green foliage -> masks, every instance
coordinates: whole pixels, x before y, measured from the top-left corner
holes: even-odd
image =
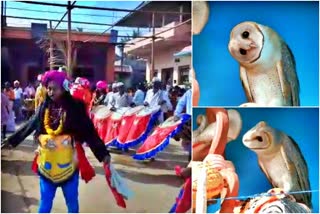
[[[140,36],[141,36],[141,35],[140,31],[136,30],[133,30],[132,35],[131,33],[131,37],[128,33],[126,37],[122,37],[120,41],[121,43],[125,43],[131,40]]]

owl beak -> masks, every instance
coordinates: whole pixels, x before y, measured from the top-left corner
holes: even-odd
[[[258,46],[253,42],[252,41],[249,45],[250,48],[256,48]]]

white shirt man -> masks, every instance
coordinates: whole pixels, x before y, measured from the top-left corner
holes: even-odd
[[[19,81],[14,81],[15,89],[14,87],[15,100],[21,100],[23,97],[23,91],[21,87],[20,88],[20,84]]]
[[[163,117],[163,113],[168,111],[172,110],[172,105],[167,93],[165,91],[161,90],[161,82],[158,77],[157,79],[156,76],[153,80],[153,88],[148,90],[143,104],[151,106],[161,105],[161,113],[159,117],[159,122],[162,123],[164,119]]]
[[[184,93],[184,94],[178,101],[174,114],[175,116],[179,116],[183,111],[185,108],[187,114],[191,115],[192,111],[192,91],[190,88],[188,91]]]
[[[142,89],[143,87],[144,86],[140,83],[138,87],[137,86],[137,91],[135,93],[132,101],[136,106],[140,106],[143,105],[145,98],[145,93]]]
[[[108,92],[104,101],[104,104],[108,106],[110,109],[112,106],[112,104],[111,103],[113,95],[117,92],[117,83],[113,83],[112,86],[112,91]]]
[[[132,101],[132,99],[125,91],[124,84],[121,82],[120,81],[117,85],[119,92],[113,94],[112,99],[113,99],[111,103],[115,105],[113,106],[116,108],[129,107]]]

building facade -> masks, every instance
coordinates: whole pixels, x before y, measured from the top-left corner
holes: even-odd
[[[146,61],[146,80],[149,82],[155,76],[159,77],[163,83],[174,85],[176,84],[181,85],[188,81],[189,73],[191,66],[191,49],[188,55],[179,56],[177,53],[181,52],[187,47],[191,47],[191,2],[155,2],[147,2],[138,7],[136,10],[145,11],[143,10],[155,11],[153,22],[150,14],[135,12],[129,14],[117,23],[118,26],[136,27],[145,28],[150,28],[150,32],[142,35],[146,38],[138,38],[128,41],[128,45],[125,46],[124,51],[127,55],[132,55]],[[154,70],[152,73],[152,45],[154,50]],[[153,36],[151,25],[154,25],[155,33],[155,38],[154,43],[151,37]],[[163,13],[165,12],[174,12],[172,13]]]
[[[38,74],[43,73],[50,68],[48,60],[49,56],[45,51],[40,48],[33,36],[30,28],[4,27],[6,28],[2,28],[1,42],[1,58],[2,64],[1,66],[2,84],[6,81],[10,81],[19,80],[24,87],[29,82],[35,81]],[[114,76],[115,46],[109,42],[110,38],[109,35],[101,35],[90,33],[72,31],[72,43],[74,47],[76,64],[73,69],[73,78],[80,76],[87,77],[90,81],[95,82],[99,80],[105,80],[108,82],[114,82]],[[67,37],[67,31],[55,31],[52,35],[53,38],[62,41],[66,41]],[[89,39],[90,39],[90,42],[83,42]]]

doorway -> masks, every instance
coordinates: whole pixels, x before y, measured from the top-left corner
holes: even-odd
[[[86,78],[90,81],[93,81],[94,79],[94,69],[92,67],[88,67],[80,66],[82,67],[77,67],[73,69],[73,77],[74,79],[78,77],[82,77]]]
[[[30,65],[29,67],[28,65],[27,72],[27,81],[34,84],[36,82],[38,74],[42,71],[40,70],[42,70],[40,66],[36,65]]]
[[[163,83],[171,85],[173,84],[173,74],[174,68],[172,67],[170,68],[166,68],[161,70],[161,79]]]

